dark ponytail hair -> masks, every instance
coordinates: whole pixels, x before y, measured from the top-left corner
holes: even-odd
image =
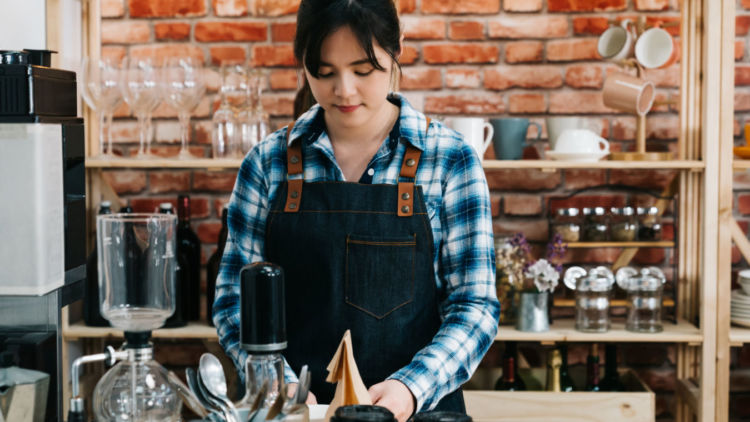
[[[298,9],[296,33],[294,44],[294,52],[297,62],[304,66],[311,75],[317,78],[319,73],[321,48],[324,40],[338,29],[347,26],[352,30],[374,68],[382,71],[386,69],[377,61],[374,50],[373,39],[397,64],[400,51],[400,26],[397,9],[394,0],[302,0]],[[297,102],[301,107],[314,104],[314,99],[306,82],[295,98],[295,118],[298,117]],[[308,108],[303,108],[302,113]]]

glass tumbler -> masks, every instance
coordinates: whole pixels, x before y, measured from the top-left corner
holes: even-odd
[[[610,326],[609,310],[612,287],[615,281],[614,276],[607,267],[599,266],[588,271],[581,267],[574,266],[565,271],[564,282],[568,288],[575,289],[576,303],[576,330],[584,332],[607,332]]]
[[[663,286],[666,280],[662,271],[657,267],[649,267],[643,268],[639,271],[632,267],[624,267],[617,271],[617,284],[628,292],[628,311],[626,329],[630,331],[652,333],[661,332],[663,328],[661,320],[662,306]]]

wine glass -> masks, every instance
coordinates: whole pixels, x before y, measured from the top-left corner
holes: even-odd
[[[249,106],[240,112],[238,118],[240,129],[240,139],[241,151],[243,155],[250,151],[253,147],[262,141],[270,133],[270,128],[269,115],[265,111],[262,104],[262,96],[263,84],[266,74],[263,70],[255,69],[249,72],[248,79]]]
[[[82,75],[81,94],[85,102],[97,115],[99,122],[99,153],[97,158],[106,159],[115,159],[112,148],[111,125],[114,111],[122,102],[120,70],[115,60],[106,58],[96,60],[85,56],[82,61]],[[105,137],[107,141],[107,147],[105,151],[104,144]]]
[[[123,97],[138,120],[139,128],[139,150],[135,157],[139,159],[147,159],[152,158],[150,151],[150,124],[149,119],[151,114],[161,101],[161,95],[159,87],[158,70],[155,59],[149,58],[126,58],[123,65],[124,81]]]
[[[219,108],[213,114],[212,149],[212,157],[217,158],[239,156],[238,138],[238,122],[236,117],[237,109],[243,107],[247,104],[247,78],[246,69],[240,65],[223,65],[221,69],[222,83],[219,91],[221,100]]]
[[[163,75],[164,92],[167,103],[177,111],[181,128],[181,148],[177,159],[192,159],[196,158],[187,149],[188,142],[191,113],[200,102],[206,90],[202,64],[192,57],[173,57],[168,59]]]

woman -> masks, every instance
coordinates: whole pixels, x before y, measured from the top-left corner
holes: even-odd
[[[398,57],[402,49],[398,17],[392,0],[302,0],[298,13],[294,55],[304,68],[307,83],[317,103],[288,127],[273,133],[244,158],[229,206],[229,234],[217,284],[214,318],[223,347],[241,369],[246,355],[238,348],[239,304],[238,274],[243,265],[263,260],[282,265],[286,276],[288,340],[286,382],[294,384],[301,365],[308,364],[314,377],[311,389],[319,402],[330,403],[335,386],[325,382],[326,368],[345,330],[351,328],[355,359],[374,403],[388,408],[403,422],[417,411],[438,410],[465,411],[460,385],[469,378],[496,335],[499,308],[494,289],[494,258],[490,202],[486,180],[478,157],[456,132],[426,118],[399,95],[389,93],[398,77]]]

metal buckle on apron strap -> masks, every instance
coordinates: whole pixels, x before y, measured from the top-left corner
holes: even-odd
[[[291,144],[287,146],[287,163],[288,169],[287,173],[288,181],[288,188],[287,197],[284,209],[285,212],[298,212],[301,200],[304,177],[295,179],[288,178],[291,176],[303,174],[302,152],[300,142],[296,140]],[[288,141],[294,123],[290,123],[287,128],[287,139]]]

